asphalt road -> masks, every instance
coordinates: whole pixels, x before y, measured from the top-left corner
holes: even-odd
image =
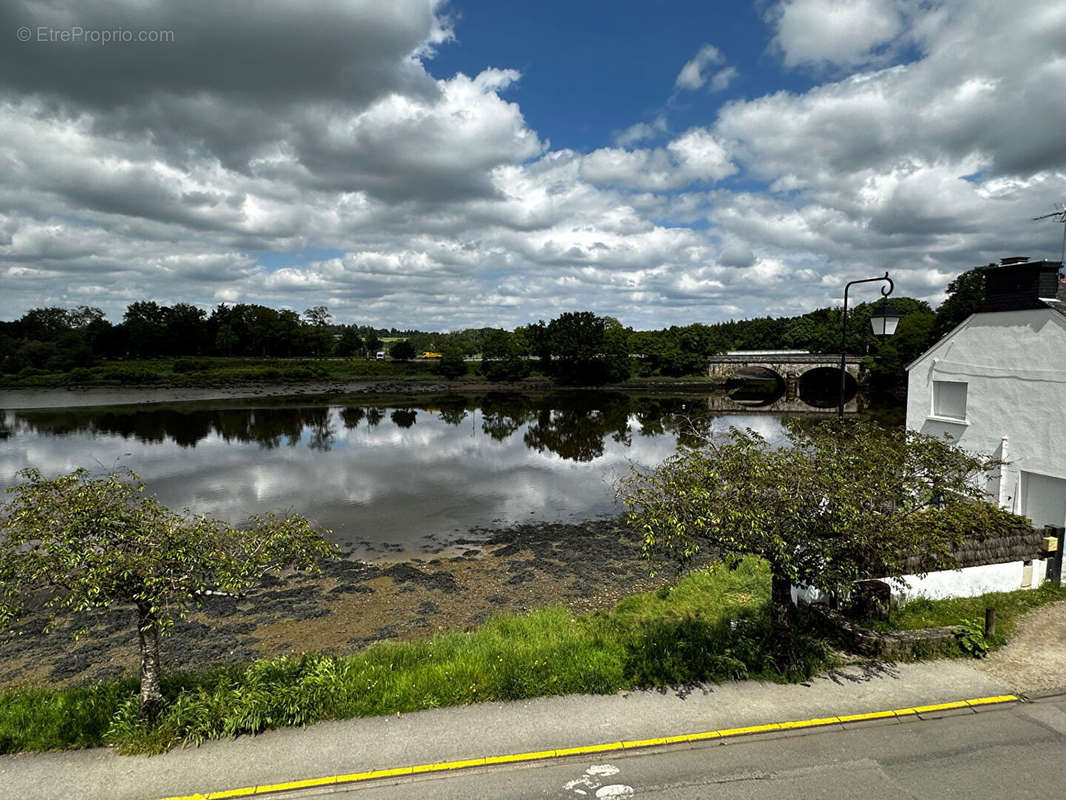
[[[658,800],[687,800],[691,798],[793,800],[797,798],[934,798],[940,800],[991,798],[1061,798],[1066,796],[1066,695],[977,714],[947,712],[938,719],[863,723],[842,728],[812,730],[806,733],[760,735],[728,742],[654,749],[581,759],[574,758],[359,785],[298,795],[339,794],[362,800],[481,798],[654,798]]]

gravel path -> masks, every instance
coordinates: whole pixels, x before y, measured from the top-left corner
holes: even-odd
[[[1017,692],[1040,693],[1066,688],[1066,600],[1038,608],[1018,620],[1012,639],[1008,644],[976,664],[978,669],[1008,685]]]

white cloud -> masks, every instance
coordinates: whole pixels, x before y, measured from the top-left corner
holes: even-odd
[[[694,128],[667,144],[664,148],[627,150],[620,148],[601,148],[584,157],[581,166],[581,177],[596,185],[615,186],[652,191],[663,191],[681,188],[696,182],[721,180],[737,171],[723,147],[709,131]]]
[[[645,140],[656,138],[667,133],[668,125],[665,115],[660,114],[651,123],[641,122],[637,123],[614,135],[614,141],[617,146],[625,148]]]
[[[791,67],[806,64],[826,64],[848,66],[863,63],[871,59],[878,50],[894,40],[903,31],[905,3],[900,0],[786,0],[771,11],[777,27],[774,43],[782,52],[785,65]]]
[[[522,115],[520,75],[505,65],[434,80],[421,61],[451,35],[438,3],[398,0],[398,5],[316,0],[336,14],[336,28],[364,43],[381,38],[377,50],[321,44],[280,5],[265,4],[259,28],[246,39],[206,3],[196,7],[229,38],[229,50],[216,49],[216,36],[201,43],[208,67],[171,75],[165,63],[144,65],[149,77],[125,74],[121,53],[80,53],[0,76],[0,318],[13,318],[36,305],[90,303],[119,318],[126,303],[146,297],[203,304],[242,300],[298,309],[326,301],[339,320],[444,328],[489,324],[514,325],[584,307],[638,326],[799,312],[836,301],[844,281],[890,268],[901,293],[937,300],[952,274],[1006,254],[1058,256],[1062,230],[1029,222],[1066,194],[1066,103],[1056,102],[1066,81],[1066,6],[1035,1],[949,0],[936,4],[856,2],[852,11],[871,23],[846,47],[831,36],[804,39],[796,21],[821,9],[829,32],[836,30],[827,3],[791,2],[774,21],[781,51],[790,65],[829,65],[836,71],[810,88],[728,103],[702,124],[672,135],[661,116],[616,134],[615,145],[582,153],[550,146]],[[288,25],[290,55],[301,65],[320,47],[319,72],[276,86],[284,76],[270,70],[218,69],[223,52],[276,41]],[[712,91],[731,67],[707,54],[685,81]],[[907,64],[883,61],[903,41],[915,47]],[[107,76],[112,88],[86,85],[85,75]],[[302,258],[304,248],[329,248],[326,257]],[[157,16],[170,5],[138,3]],[[87,20],[106,6],[86,1]]]
[[[709,91],[714,92],[724,91],[738,76],[739,72],[735,67],[729,66],[717,71],[714,75],[710,82]]]
[[[683,174],[701,179],[720,180],[736,172],[736,168],[732,163],[727,152],[711,132],[695,127],[666,146],[673,153],[680,166],[680,170]]]
[[[707,83],[708,79],[706,72],[708,67],[724,63],[725,58],[718,48],[710,44],[704,44],[695,56],[685,64],[676,78],[675,85],[678,89],[695,90],[701,88]]]

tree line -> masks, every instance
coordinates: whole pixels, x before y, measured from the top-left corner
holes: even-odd
[[[431,332],[335,323],[326,306],[314,306],[301,313],[254,304],[219,305],[210,312],[185,302],[168,306],[152,301],[130,303],[119,323],[111,323],[100,309],[88,306],[33,308],[16,321],[0,321],[0,373],[66,372],[107,360],[193,357],[241,357],[264,358],[317,357],[372,358],[383,350],[397,360],[408,360],[427,352],[442,354],[441,373],[455,377],[468,371],[464,358],[480,356],[482,375],[490,380],[519,380],[535,369],[564,383],[616,383],[634,375],[678,377],[703,373],[706,357],[730,350],[797,349],[820,353],[841,351],[841,309],[825,307],[794,317],[763,317],[710,324],[697,323],[654,330],[633,330],[612,317],[574,311],[513,329],[480,328],[449,332]],[[894,337],[874,343],[868,321],[878,303],[861,304],[849,311],[847,353],[871,356],[867,363],[871,381],[897,385],[907,364],[983,302],[982,267],[963,274],[948,286],[948,299],[934,312],[926,302],[908,298],[892,299],[893,307],[904,314]]]

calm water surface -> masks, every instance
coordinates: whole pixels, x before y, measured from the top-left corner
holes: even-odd
[[[250,513],[294,510],[333,530],[333,540],[361,555],[429,553],[470,535],[470,530],[528,521],[575,521],[617,513],[613,486],[634,465],[651,467],[669,456],[690,430],[725,431],[731,426],[752,427],[773,440],[782,435],[781,417],[767,414],[711,414],[703,397],[652,398],[595,391],[534,397],[501,395],[425,398],[408,405],[375,406],[357,397],[310,400],[297,398],[0,411],[0,487],[14,484],[18,470],[32,465],[53,476],[84,466],[95,472],[122,466],[136,471],[162,503],[238,522]]]

